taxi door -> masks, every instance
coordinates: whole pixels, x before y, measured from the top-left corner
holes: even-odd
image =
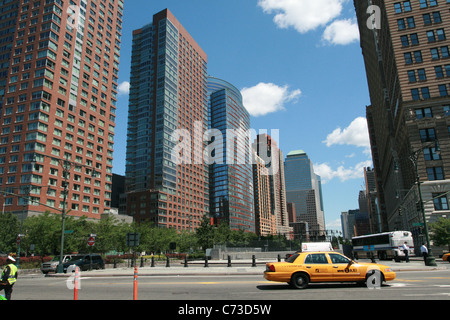
[[[328,253],[331,261],[332,271],[332,277],[333,281],[358,281],[360,277],[360,272],[358,267],[353,264],[350,264],[351,260],[344,256],[340,254],[334,253]]]
[[[331,266],[327,258],[325,253],[310,253],[305,258],[304,264],[306,268],[310,274],[310,278],[311,282],[327,282],[332,281],[332,277]]]

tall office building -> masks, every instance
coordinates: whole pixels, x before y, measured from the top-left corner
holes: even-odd
[[[277,233],[275,212],[273,212],[271,205],[271,180],[269,174],[269,170],[266,166],[265,161],[254,152],[253,155],[254,158],[253,163],[253,176],[254,198],[255,229],[255,233],[259,236],[263,236],[276,235]]]
[[[302,150],[296,150],[288,153],[284,163],[286,178],[286,195],[287,201],[295,204],[296,216],[297,223],[305,223],[308,227],[306,235],[302,235],[303,239],[309,236],[313,239],[317,239],[325,235],[325,223],[321,185],[320,177],[314,173],[313,165],[306,153]]]
[[[232,230],[243,230],[247,232],[255,232],[255,223],[253,189],[252,158],[250,144],[250,116],[243,104],[241,93],[236,87],[226,81],[213,77],[208,77],[209,117],[209,127],[211,135],[210,155],[211,159],[209,167],[210,213],[217,223],[224,220]]]
[[[131,69],[126,161],[127,213],[139,221],[145,220],[152,221],[155,226],[180,230],[195,230],[200,224],[202,218],[209,210],[208,167],[204,164],[202,151],[206,145],[203,141],[203,134],[207,129],[207,55],[168,9],[153,15],[153,22],[133,32],[133,41]]]
[[[293,229],[289,225],[289,220],[287,207],[285,179],[283,160],[283,154],[276,142],[272,137],[266,134],[258,134],[253,143],[252,147],[257,156],[261,158],[268,170],[270,188],[271,214],[275,217],[276,229],[276,234],[283,235],[287,238],[291,238]]]
[[[123,8],[123,0],[110,1],[102,0],[95,1],[79,0],[70,1],[50,0],[2,0],[0,4],[0,120],[0,181],[5,210],[24,215],[41,213],[47,210],[55,213],[70,210],[70,215],[99,218],[102,213],[110,208],[112,184],[112,167],[116,101]]]
[[[450,138],[449,134],[450,122],[450,100],[449,91],[450,61],[449,42],[447,37],[450,33],[450,2],[443,0],[399,1],[394,0],[384,1],[379,0],[365,1],[354,0],[358,20],[363,57],[365,62],[371,105],[367,107],[367,115],[377,187],[377,191],[380,202],[382,231],[407,229],[420,236],[415,237],[416,245],[421,241],[420,225],[423,221],[421,211],[416,204],[420,201],[416,178],[420,178],[420,187],[425,207],[426,218],[430,223],[443,216],[448,217],[448,193],[450,189]]]

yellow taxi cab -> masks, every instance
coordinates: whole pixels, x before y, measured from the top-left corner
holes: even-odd
[[[287,282],[293,287],[299,289],[303,289],[307,287],[309,283],[328,282],[356,282],[365,283],[371,275],[378,273],[380,277],[380,282],[395,280],[396,274],[387,266],[374,263],[358,263],[337,252],[298,252],[287,258],[285,262],[276,262],[266,263],[266,269],[263,276],[266,280],[278,282]]]
[[[447,261],[450,262],[450,253],[447,253],[442,256],[443,261]]]

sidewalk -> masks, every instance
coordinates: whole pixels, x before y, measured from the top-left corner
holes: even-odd
[[[265,268],[265,263],[270,261],[256,260],[256,266],[252,266],[252,260],[243,260],[233,261],[230,268],[227,265],[227,261],[221,261],[213,260],[208,262],[207,268],[204,261],[200,261],[190,262],[186,268],[183,262],[177,261],[172,261],[169,268],[161,264],[154,267],[147,265],[143,267],[139,267],[139,262],[137,263],[138,267],[138,277],[147,276],[189,276],[212,275],[222,276],[233,275],[263,275]],[[409,263],[404,262],[384,261],[375,260],[378,263],[391,267],[394,272],[411,271],[424,271],[443,270],[448,269],[446,264],[437,262],[437,266],[425,266],[423,260],[412,258]],[[101,270],[83,271],[81,276],[88,277],[107,277],[134,276],[134,267],[128,267],[108,268]],[[68,274],[48,274],[47,277],[68,277]],[[360,259],[356,262],[372,262],[367,259]]]

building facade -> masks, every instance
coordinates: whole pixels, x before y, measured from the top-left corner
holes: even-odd
[[[355,1],[354,2],[358,19],[363,57],[365,62],[371,105],[367,107],[367,117],[369,128],[379,204],[382,231],[399,230],[409,230],[418,235],[417,242],[422,242],[421,225],[423,221],[420,205],[416,205],[422,199],[425,204],[425,214],[427,222],[433,222],[442,217],[449,217],[448,194],[450,190],[450,139],[449,135],[450,121],[449,115],[450,107],[449,84],[448,79],[450,75],[449,52],[449,43],[447,36],[450,32],[450,4],[443,0],[399,1]],[[380,14],[370,15],[374,7]],[[367,22],[376,17],[372,24]],[[419,180],[420,188],[416,188]],[[427,192],[418,192],[422,189]]]
[[[287,206],[286,193],[285,178],[283,162],[283,154],[276,142],[272,137],[266,134],[258,134],[252,145],[253,151],[263,160],[268,171],[270,186],[270,192],[271,210],[272,214],[275,218],[276,228],[276,235],[283,235],[287,238],[291,238],[293,229],[289,225],[289,220]]]
[[[24,215],[37,214],[47,211],[58,213],[70,210],[70,215],[99,219],[102,213],[109,211],[112,191],[112,172],[117,86],[119,68],[123,7],[123,0],[109,1],[103,0],[95,1],[79,0],[75,1],[45,0],[28,1],[24,0],[0,1],[0,118],[0,182],[5,210]]]
[[[277,233],[275,214],[271,207],[271,192],[270,185],[271,183],[268,169],[264,160],[254,152],[253,155],[254,159],[253,164],[253,177],[254,199],[255,225],[255,231],[258,236],[263,236],[276,235]]]
[[[286,193],[287,201],[295,204],[296,216],[296,223],[302,222],[308,226],[308,234],[302,235],[303,239],[309,237],[322,237],[325,233],[325,222],[320,177],[314,173],[313,165],[306,153],[302,150],[296,150],[288,153],[284,163],[286,178]]]
[[[207,144],[203,142],[203,134],[207,129],[207,55],[169,10],[166,9],[154,15],[151,23],[133,32],[133,40],[128,121],[126,164],[127,213],[134,217],[136,221],[150,221],[159,227],[181,230],[195,230],[200,224],[202,218],[209,210],[208,166],[203,163],[203,151]]]
[[[250,145],[250,116],[243,104],[241,93],[236,87],[226,81],[213,77],[208,77],[209,117],[209,132],[212,136],[207,140],[211,142],[208,149],[210,158],[209,171],[210,213],[217,223],[221,221],[227,223],[232,230],[243,230],[247,232],[255,232],[255,222],[253,188],[252,159]]]

